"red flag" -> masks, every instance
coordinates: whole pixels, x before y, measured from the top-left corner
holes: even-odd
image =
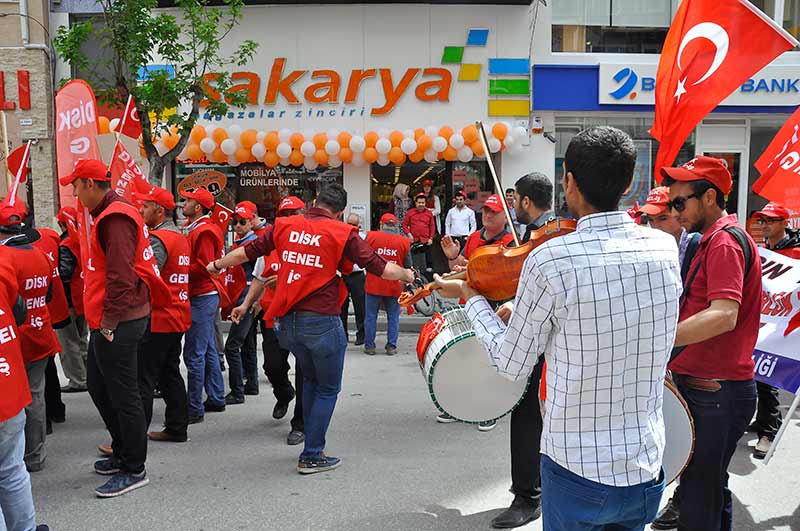
[[[215,205],[210,215],[212,219],[220,228],[223,234],[227,232],[230,219],[233,214],[233,211],[227,207],[219,203],[215,203]]]
[[[114,130],[124,135],[137,140],[142,133],[142,129],[137,109],[132,95],[129,95],[122,117],[119,123]]]
[[[661,143],[653,172],[660,183],[660,167],[671,165],[685,140],[697,124],[721,102],[757,72],[782,53],[799,45],[794,38],[746,0],[683,0],[674,18],[663,46],[656,80],[654,125],[649,133]]]
[[[785,139],[780,137],[786,127],[784,126],[756,164],[768,168],[754,184],[752,188],[754,192],[791,210],[800,211],[800,141],[797,130],[793,126],[788,130],[789,136]],[[780,152],[771,156],[773,147],[776,143],[780,145]],[[798,113],[794,114],[787,124],[795,120]],[[766,155],[771,155],[768,164],[765,160]]]
[[[31,142],[29,140],[25,145],[18,148],[9,154],[7,161],[7,168],[14,176],[13,184],[9,190],[4,203],[14,206],[17,198],[19,186],[27,181],[29,155]]]
[[[754,165],[763,177],[783,156],[791,145],[797,142],[800,132],[800,106],[789,119],[788,119],[758,160]]]
[[[133,202],[132,194],[137,191],[146,187],[149,191],[149,184],[133,158],[121,142],[116,142],[114,151],[109,169],[112,179],[112,187],[117,194],[127,199],[128,201]]]

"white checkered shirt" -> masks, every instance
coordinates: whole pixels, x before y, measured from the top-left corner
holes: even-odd
[[[555,238],[535,249],[525,261],[517,292],[514,311],[507,329],[482,296],[471,297],[465,309],[475,326],[476,335],[483,341],[498,372],[510,379],[527,378],[543,352],[547,363],[547,392],[541,450],[557,464],[589,480],[612,486],[631,486],[655,479],[660,473],[665,440],[662,406],[665,368],[674,340],[678,315],[678,300],[682,289],[676,240],[665,232],[638,226],[624,211],[588,215],[579,220],[576,232]]]

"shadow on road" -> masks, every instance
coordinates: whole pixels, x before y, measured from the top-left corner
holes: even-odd
[[[355,529],[379,529],[385,531],[426,531],[430,530],[443,531],[462,531],[466,529],[488,529],[491,519],[500,512],[502,508],[467,515],[463,515],[459,510],[447,508],[440,505],[431,505],[425,507],[422,512],[388,514],[371,516],[361,519],[350,521],[345,525],[333,527],[336,531],[351,531]]]

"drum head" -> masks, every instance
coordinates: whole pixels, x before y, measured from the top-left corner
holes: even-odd
[[[429,385],[433,400],[439,409],[459,420],[472,423],[482,422],[499,418],[511,411],[524,396],[528,383],[526,378],[513,382],[499,375],[494,367],[490,364],[487,351],[472,334],[458,338],[439,353],[437,360],[431,370]]]
[[[663,413],[666,435],[666,441],[663,462],[663,467],[668,485],[680,475],[692,456],[694,443],[694,434],[693,421],[686,405],[671,385],[667,384],[664,389],[663,400]]]

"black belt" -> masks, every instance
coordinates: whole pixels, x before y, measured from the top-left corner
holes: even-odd
[[[326,314],[322,314],[317,312],[309,311],[294,311],[289,313],[285,316],[306,317],[314,317],[327,316]]]

